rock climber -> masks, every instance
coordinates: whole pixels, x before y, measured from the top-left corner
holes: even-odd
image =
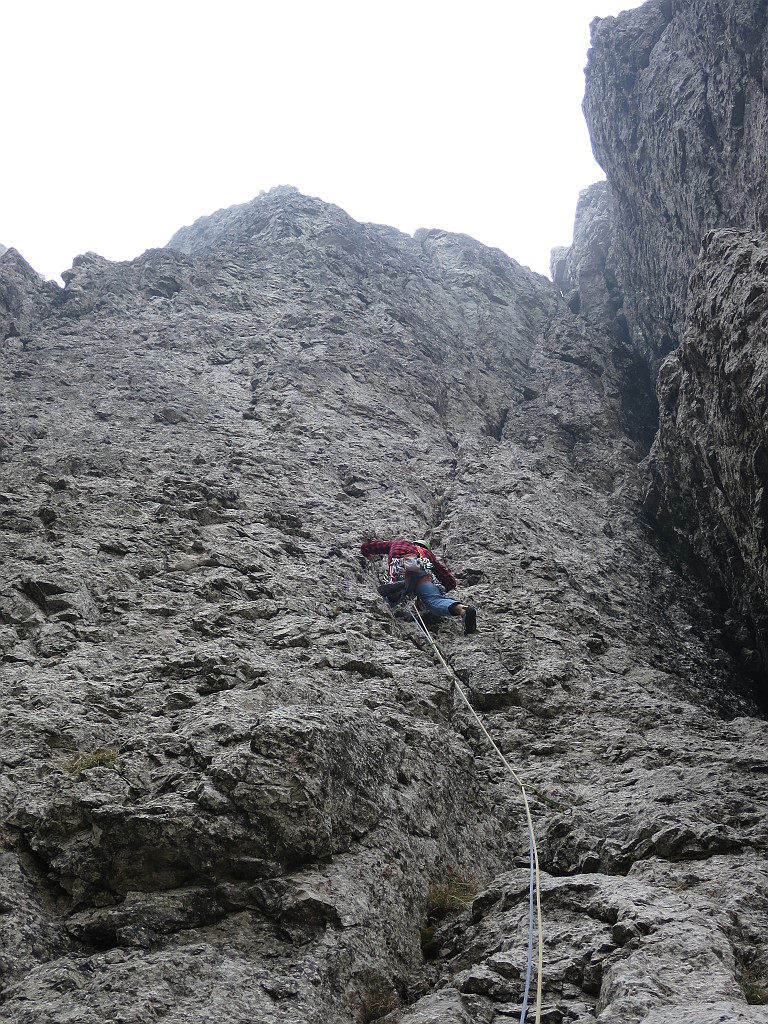
[[[426,543],[402,539],[386,540],[370,539],[361,544],[361,554],[373,563],[382,555],[387,555],[390,582],[377,588],[379,592],[392,608],[407,595],[418,597],[429,611],[439,616],[457,615],[463,619],[465,636],[476,632],[476,609],[446,597],[442,591],[449,592],[456,587],[457,581],[448,568],[440,563]]]

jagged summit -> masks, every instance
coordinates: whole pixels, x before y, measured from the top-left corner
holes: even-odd
[[[220,210],[213,214],[199,218],[193,225],[182,228],[173,235],[167,247],[191,254],[218,247],[234,247],[250,244],[256,238],[263,244],[314,238],[332,242],[335,234],[347,237],[361,234],[367,228],[375,228],[379,234],[406,239],[410,237],[393,228],[377,225],[360,225],[340,208],[317,198],[306,196],[293,186],[277,186],[246,203]]]
[[[266,242],[289,238],[299,238],[307,231],[314,233],[329,229],[334,221],[340,222],[346,227],[355,222],[339,208],[302,194],[294,186],[277,186],[246,203],[233,206],[199,218],[191,226],[183,227],[174,234],[167,247],[191,254],[210,248],[248,244],[255,235]]]
[[[469,235],[441,230],[420,228],[412,236],[386,225],[356,221],[341,208],[318,198],[305,195],[293,186],[277,186],[246,203],[233,206],[200,218],[192,225],[178,229],[166,247],[192,256],[217,249],[234,249],[251,246],[295,246],[301,249],[312,243],[326,250],[373,260],[383,259],[386,250],[408,252],[417,261],[421,252],[453,250],[457,254],[462,250],[464,262],[519,268],[530,274],[534,274],[499,249],[486,246]]]

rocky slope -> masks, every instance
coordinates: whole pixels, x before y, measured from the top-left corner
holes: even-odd
[[[391,617],[375,595],[375,575],[356,553],[365,535],[429,534],[480,611],[480,632],[465,640],[451,621],[437,628],[440,643],[501,746],[531,787],[542,869],[545,1022],[759,1021],[763,1011],[751,1005],[768,964],[762,924],[768,900],[765,737],[748,678],[725,648],[735,628],[657,549],[641,515],[650,395],[633,351],[610,331],[571,311],[549,282],[464,236],[357,224],[339,210],[286,188],[182,230],[169,247],[117,265],[90,254],[76,260],[63,289],[41,281],[12,249],[0,258],[3,321],[2,524],[6,573],[0,604],[3,691],[0,892],[3,988],[0,1020],[22,1024],[159,1020],[176,1022],[499,1022],[519,1014],[527,939],[527,839],[521,799],[409,619]]]

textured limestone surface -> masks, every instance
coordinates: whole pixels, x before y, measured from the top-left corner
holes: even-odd
[[[579,313],[595,327],[614,336],[619,343],[614,350],[614,357],[624,360],[624,374],[634,383],[623,392],[624,413],[623,428],[647,446],[652,445],[658,425],[658,404],[650,366],[633,343],[624,312],[625,298],[620,281],[614,250],[616,219],[611,189],[606,181],[595,183],[580,193],[576,211],[572,244],[568,247],[558,247],[552,250],[550,263],[551,277],[572,312]]]
[[[765,938],[768,746],[749,677],[728,650],[731,626],[700,585],[663,557],[644,519],[647,388],[633,353],[616,333],[571,310],[551,283],[464,236],[358,224],[334,207],[284,187],[180,231],[170,246],[125,264],[79,256],[61,289],[38,278],[12,249],[0,257],[2,364],[0,523],[5,571],[0,602],[1,743],[0,1020],[21,1024],[183,1022],[499,1022],[519,1016],[526,946],[527,836],[521,797],[408,616],[390,614],[375,595],[376,573],[357,553],[366,535],[426,535],[459,577],[459,595],[479,608],[479,633],[464,639],[455,620],[434,626],[440,644],[496,740],[529,785],[541,863],[544,922],[543,1021],[618,1022],[727,1019],[750,1021],[768,966]]]
[[[615,259],[626,300],[624,312],[637,343],[654,366],[680,342],[685,315],[687,282],[696,262],[702,238],[711,228],[738,227],[755,231],[768,229],[768,38],[768,14],[764,0],[649,0],[639,8],[593,22],[584,108],[596,157],[606,172],[616,209]]]
[[[551,254],[550,267],[552,280],[559,289],[573,312],[582,312],[605,327],[614,330],[623,340],[629,340],[629,332],[621,311],[624,304],[624,297],[618,280],[613,251],[615,228],[615,215],[611,189],[605,180],[593,184],[580,193],[575,215],[572,246],[555,247]]]
[[[732,230],[711,233],[705,240],[701,259],[690,281],[689,317],[682,345],[662,364],[658,386],[661,410],[660,427],[651,462],[655,482],[648,501],[663,527],[689,549],[692,558],[700,558],[709,576],[717,580],[724,594],[734,595],[736,607],[729,614],[740,623],[737,640],[745,646],[746,661],[754,659],[756,645],[764,664],[768,651],[768,387],[765,339],[768,326],[768,237]]]
[[[765,462],[766,406],[761,396],[763,332],[761,297],[765,287],[764,232],[768,224],[768,104],[766,87],[768,9],[762,0],[650,0],[638,9],[593,23],[584,107],[596,155],[606,170],[607,182],[584,191],[577,213],[573,246],[553,253],[553,278],[572,308],[631,342],[658,379],[660,430],[651,467],[654,482],[646,506],[667,539],[717,593],[721,609],[732,624],[730,647],[765,682],[768,665],[768,625],[765,612],[765,527],[761,499],[768,484],[768,466]]]

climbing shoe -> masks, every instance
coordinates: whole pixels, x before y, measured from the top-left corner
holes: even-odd
[[[477,627],[476,623],[477,619],[475,607],[467,607],[464,616],[464,636],[475,633]]]
[[[396,583],[386,584],[382,585],[377,588],[379,594],[387,600],[391,604],[397,604],[404,594],[406,588],[401,581]]]

